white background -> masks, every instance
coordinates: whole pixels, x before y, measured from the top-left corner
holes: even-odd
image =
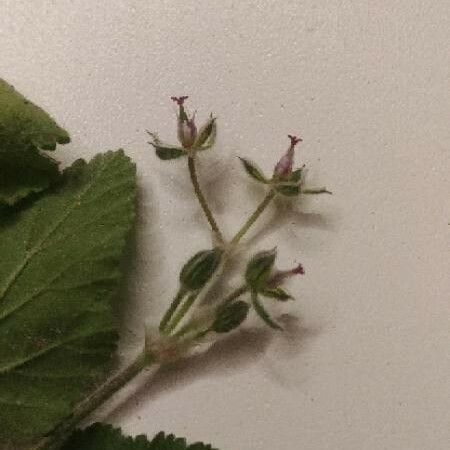
[[[335,194],[297,202],[293,214],[274,207],[252,231],[246,251],[278,246],[280,268],[303,262],[307,275],[290,283],[290,289],[299,299],[274,313],[289,312],[300,319],[283,334],[254,330],[239,334],[174,369],[158,374],[144,386],[134,386],[100,415],[133,435],[168,430],[191,440],[205,440],[224,450],[448,450],[450,446],[450,196],[450,5],[448,0],[328,1],[139,0],[49,1],[2,0],[0,22],[0,75],[54,115],[72,134],[73,142],[56,153],[65,164],[105,149],[123,147],[137,163],[140,189],[140,209],[136,244],[138,255],[128,266],[131,277],[123,354],[130,354],[142,335],[143,317],[155,322],[176,289],[177,270],[192,253],[209,245],[208,230],[191,193],[184,162],[162,163],[146,143],[145,129],[158,130],[164,139],[175,140],[174,108],[170,95],[190,94],[189,104],[203,120],[211,110],[218,116],[219,138],[215,151],[201,156],[200,174],[214,210],[229,237],[264,194],[246,179],[235,155],[250,157],[268,172],[287,146],[287,133],[297,133],[305,139],[296,156],[308,165],[312,184],[327,185]]]

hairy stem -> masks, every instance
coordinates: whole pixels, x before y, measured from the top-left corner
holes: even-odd
[[[168,334],[169,334],[174,331],[177,326],[193,305],[199,294],[200,293],[196,292],[191,294],[181,306],[177,312],[174,316],[172,320],[168,325],[166,330]]]
[[[188,156],[188,166],[191,180],[194,190],[196,196],[215,236],[218,242],[223,244],[224,238],[214,217],[202,192],[199,183],[196,170],[195,160],[195,156]]]
[[[273,199],[275,196],[275,190],[270,190],[262,201],[236,234],[233,238],[231,242],[231,247],[237,244],[256,221]]]
[[[42,439],[34,446],[29,450],[57,450],[70,436],[77,425],[90,414],[140,373],[145,368],[156,362],[155,359],[142,352],[135,360],[119,373],[108,380],[89,396],[77,405],[70,416],[66,419],[50,434]]]
[[[174,337],[180,338],[191,332],[198,331],[198,329],[205,325],[205,319],[198,318],[189,321],[174,334]],[[245,285],[243,285],[233,291],[218,304],[224,305],[222,304],[230,303],[248,291],[248,287]],[[209,327],[207,330],[203,330],[197,333],[196,338],[201,337],[204,333],[209,331]]]
[[[181,287],[172,302],[170,306],[164,315],[160,323],[159,328],[161,332],[165,332],[167,326],[173,315],[183,299],[186,294],[186,290],[182,288]]]
[[[232,292],[222,300],[221,304],[231,303],[234,300],[238,298],[249,290],[248,286],[244,284]]]
[[[165,332],[169,333],[173,332],[178,324],[183,318],[192,306],[198,296],[204,297],[208,293],[214,282],[222,273],[224,268],[230,257],[235,247],[250,228],[256,221],[273,199],[275,196],[275,192],[271,189],[262,201],[232,239],[227,250],[224,254],[222,261],[214,277],[207,285],[194,295],[194,294],[186,300],[172,320],[172,322],[165,328]],[[241,293],[238,293],[238,296],[246,291],[245,287],[239,288],[245,290]],[[238,297],[236,297],[232,297],[227,301],[231,301]]]

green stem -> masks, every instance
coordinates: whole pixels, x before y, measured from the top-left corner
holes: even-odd
[[[219,243],[224,243],[224,238],[214,217],[202,192],[199,183],[196,170],[195,160],[195,156],[190,155],[188,158],[188,166],[191,180],[194,190],[196,196],[215,236]]]
[[[42,439],[33,447],[29,450],[56,450],[68,439],[75,428],[78,424],[113,395],[139,374],[143,369],[149,366],[157,360],[142,352],[132,363],[116,375],[107,381],[89,396],[75,407],[71,415],[66,419],[50,434]]]
[[[231,242],[232,247],[239,243],[239,242],[245,234],[255,222],[262,213],[270,203],[275,196],[275,190],[270,190],[267,194],[263,200],[252,214],[243,225],[233,238]]]
[[[188,322],[175,333],[173,337],[182,337],[188,333],[198,330],[201,326],[205,324],[205,323],[198,319],[196,320],[192,320]],[[247,285],[243,285],[236,289],[223,299],[220,303],[222,305],[228,303],[230,303],[248,291]],[[196,338],[200,337],[210,330],[208,329],[199,332],[196,336]]]
[[[161,332],[164,332],[170,320],[186,294],[186,290],[185,289],[181,287],[172,302],[168,309],[164,315],[160,323],[159,328]]]
[[[234,300],[238,298],[249,290],[247,285],[243,285],[241,286],[232,292],[222,300],[221,304],[231,303]]]
[[[275,191],[270,190],[262,201],[257,207],[256,209],[243,225],[231,241],[227,251],[224,254],[220,268],[215,272],[217,277],[222,271],[231,254],[233,249],[239,242],[245,234],[256,221],[270,203],[275,196]],[[204,293],[204,289],[209,289],[211,283],[208,283],[204,288],[195,294],[191,295],[180,308],[169,324],[165,327],[164,331],[169,334],[174,331],[179,322],[180,322],[191,307],[200,293]],[[242,293],[246,291],[246,287],[239,288],[244,290]],[[231,297],[229,301],[232,301],[235,297]],[[239,292],[238,296],[242,294]]]
[[[198,296],[200,292],[196,292],[191,294],[181,306],[171,321],[166,328],[166,332],[169,334],[173,332],[179,323],[187,313],[194,303]]]

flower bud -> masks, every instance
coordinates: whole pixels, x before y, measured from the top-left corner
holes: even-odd
[[[172,100],[177,103],[179,107],[178,120],[178,138],[180,142],[184,148],[190,148],[195,143],[197,136],[197,128],[195,124],[195,114],[190,118],[188,117],[184,107],[184,103],[188,96],[183,96],[179,97],[171,97]]]
[[[245,277],[248,286],[254,291],[259,291],[265,288],[272,272],[276,256],[276,249],[271,249],[273,250],[260,252],[253,256],[247,266]]]
[[[211,278],[214,273],[217,269],[221,261],[223,250],[215,247],[214,249],[201,251],[195,254],[183,267],[180,274],[180,281],[183,288],[192,291],[196,291],[202,288]]]
[[[197,135],[197,129],[194,121],[195,117],[193,116],[191,119],[181,120],[178,121],[178,136],[179,140],[184,148],[190,148],[195,143]]]
[[[294,158],[294,149],[297,144],[303,140],[292,135],[288,135],[291,141],[290,145],[287,151],[283,157],[279,160],[274,169],[274,177],[279,178],[287,178],[292,173]]]
[[[298,275],[304,275],[305,271],[301,263],[296,266],[290,270],[280,271],[276,271],[276,273],[268,280],[267,285],[267,289],[274,289],[281,285],[285,280],[293,276]]]
[[[249,306],[246,302],[242,301],[236,301],[232,303],[226,303],[218,308],[215,319],[211,327],[211,330],[217,333],[226,333],[231,331],[236,328],[244,322],[247,317],[249,310]]]

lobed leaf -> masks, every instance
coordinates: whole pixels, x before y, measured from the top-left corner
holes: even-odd
[[[5,81],[0,79],[0,204],[12,205],[32,193],[43,191],[59,178],[58,164],[44,154],[39,150],[54,150],[57,143],[64,144],[70,141],[68,133],[56,124],[54,120],[40,108],[30,102]]]
[[[28,100],[18,92],[4,80],[0,79],[0,151],[6,147],[31,145],[37,148],[47,150],[54,150],[57,144],[64,144],[70,142],[70,138],[67,132],[56,124],[56,122],[43,110]]]
[[[135,167],[121,150],[96,156],[90,163],[79,160],[63,173],[61,184],[51,189],[48,194],[17,213],[0,218],[0,351],[0,441],[22,441],[39,437],[53,429],[57,423],[71,412],[74,405],[92,390],[107,375],[116,345],[117,333],[111,302],[116,294],[120,275],[119,261],[134,215],[135,179]]]
[[[77,430],[63,448],[62,450],[218,450],[208,445],[199,442],[194,444],[188,445],[185,439],[181,438],[177,438],[171,434],[167,435],[162,432],[158,434],[150,442],[145,435],[140,435],[135,438],[123,436],[121,430],[108,425],[96,423],[83,431]]]

